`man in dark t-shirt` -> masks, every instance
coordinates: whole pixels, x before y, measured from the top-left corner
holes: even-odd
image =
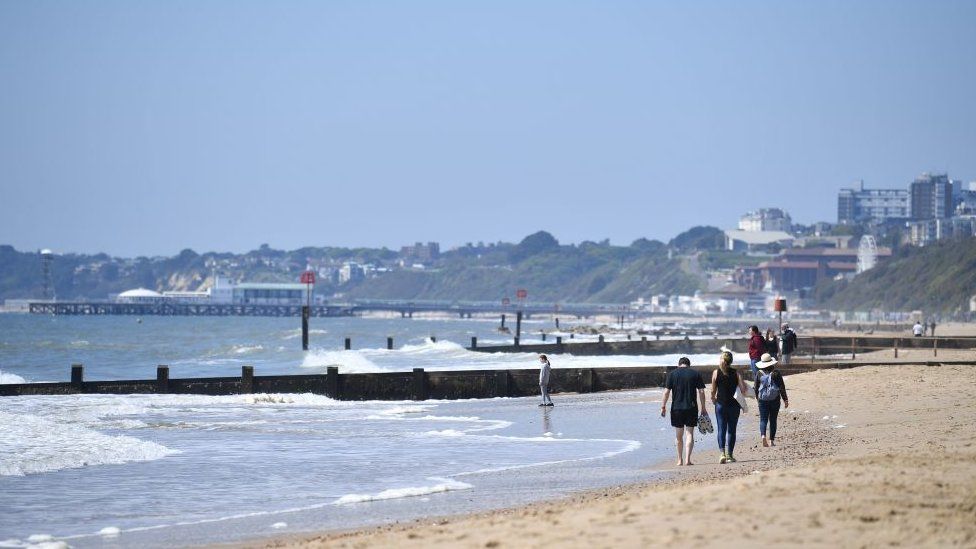
[[[704,384],[700,374],[690,367],[690,360],[686,357],[682,357],[678,363],[678,368],[668,373],[665,384],[666,388],[662,400],[661,412],[662,418],[666,413],[668,400],[671,399],[671,423],[675,430],[678,466],[687,465],[692,465],[691,456],[694,445],[694,428],[698,425],[699,409],[698,402],[700,402],[701,410],[707,414],[705,403]]]

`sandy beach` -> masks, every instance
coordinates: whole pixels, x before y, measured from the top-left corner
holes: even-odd
[[[671,474],[664,480],[582,494],[552,502],[468,516],[423,519],[409,524],[255,541],[246,547],[494,547],[593,546],[635,547],[653,545],[724,547],[803,545],[823,547],[872,547],[885,545],[909,547],[976,547],[976,405],[976,370],[971,366],[919,366],[893,365],[813,372],[787,377],[792,407],[781,414],[777,448],[760,448],[755,430],[755,406],[740,425],[736,464],[720,465],[714,452],[697,452],[695,467],[663,466]]]

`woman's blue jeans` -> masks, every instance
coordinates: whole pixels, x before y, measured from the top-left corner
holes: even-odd
[[[769,429],[769,440],[775,440],[777,427],[777,420],[780,409],[780,400],[778,397],[776,400],[764,401],[759,399],[758,404],[760,419],[760,431],[762,436],[766,436],[767,430],[767,422]]]
[[[736,438],[736,430],[741,408],[737,402],[725,405],[718,403],[715,404],[715,411],[717,423],[717,435],[719,448],[725,453],[729,455],[733,455]]]

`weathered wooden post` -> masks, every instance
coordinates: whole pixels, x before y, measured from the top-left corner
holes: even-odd
[[[937,347],[938,340],[935,338],[933,338],[933,356],[937,356],[937,355],[938,345]]]
[[[71,384],[76,390],[82,391],[84,382],[83,377],[83,364],[72,364],[71,369]]]
[[[351,350],[351,338],[347,337],[346,337],[344,341],[344,346],[345,350]]]
[[[471,349],[476,349],[477,347],[477,338],[476,336],[472,336],[471,339]]]
[[[427,400],[427,381],[425,372],[423,368],[413,368],[413,400]]]
[[[307,351],[309,347],[309,326],[310,307],[312,299],[312,287],[315,283],[315,272],[311,270],[307,270],[300,276],[300,282],[306,285],[306,302],[302,307],[301,316],[302,314],[302,345],[303,350]]]
[[[519,348],[520,346],[520,338],[516,336],[515,338],[514,336],[514,346],[515,348]]]
[[[591,368],[583,368],[580,372],[580,382],[579,393],[591,393],[594,389],[594,370]]]
[[[557,352],[561,353],[563,350],[563,345],[562,336],[557,336],[556,339]]]
[[[598,343],[600,344],[604,344],[605,340],[603,333],[598,336]]]
[[[894,358],[898,358],[898,339],[896,338],[892,341],[894,341]]]
[[[156,392],[159,394],[165,394],[169,392],[169,367],[166,365],[157,365]]]
[[[307,305],[302,305],[302,349],[306,352],[309,348],[309,323],[310,307]]]
[[[541,338],[544,343],[546,340],[547,335],[544,331],[542,332],[541,333]]]
[[[521,326],[523,313],[520,309],[516,314],[516,335],[515,333],[516,340],[520,340],[521,330]]]
[[[501,317],[500,328],[505,328],[506,318],[506,314],[502,312]]]
[[[246,366],[242,366],[241,383],[241,394],[248,394],[253,393],[254,371],[253,366]]]
[[[851,351],[852,359],[853,361],[856,357],[856,338],[852,337],[851,340]]]
[[[340,400],[339,381],[338,367],[334,366],[327,367],[326,380],[326,386],[325,390],[328,397],[336,400]]]
[[[393,350],[394,346],[394,342],[393,337],[387,337],[387,350]]]

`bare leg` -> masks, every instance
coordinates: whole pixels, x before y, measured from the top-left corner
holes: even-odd
[[[684,427],[676,427],[675,430],[676,440],[675,438],[678,460],[677,465],[680,466],[684,465],[684,456],[683,439]]]
[[[684,429],[685,433],[684,436],[685,440],[685,444],[687,455],[686,454],[685,464],[689,466],[693,464],[691,460],[691,457],[694,446],[694,427],[687,427]]]

